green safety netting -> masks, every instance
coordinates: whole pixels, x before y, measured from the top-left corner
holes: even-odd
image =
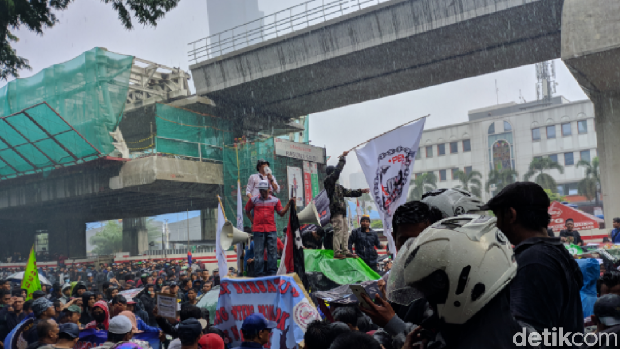
[[[287,166],[303,168],[303,161],[298,159],[280,156],[275,156],[274,138],[268,138],[263,140],[238,144],[235,146],[225,146],[223,150],[223,168],[224,178],[223,203],[227,219],[236,223],[237,205],[237,182],[239,178],[243,203],[245,206],[247,199],[245,192],[249,176],[257,172],[256,166],[258,159],[263,159],[269,162],[273,173],[280,186],[280,192],[276,195],[284,206],[290,197],[290,192],[287,180]],[[282,230],[288,225],[288,214],[282,217],[276,214],[276,224],[279,235],[282,235]],[[322,191],[324,175],[323,165],[319,165],[319,182],[320,188]],[[252,227],[249,219],[244,215],[244,226]]]
[[[96,159],[101,153],[85,139],[46,103],[42,103],[12,115],[0,118],[0,178],[12,177],[22,174],[32,173],[61,166],[65,166],[88,160]]]
[[[157,129],[156,142],[156,146],[157,152],[218,161],[222,161],[224,144],[232,144],[232,133],[230,129],[230,121],[219,117],[199,113],[159,103],[156,105],[156,125]]]
[[[341,285],[352,284],[356,284],[365,281],[380,279],[380,275],[374,271],[360,258],[333,259],[334,255],[332,250],[308,250],[304,250],[305,264],[305,269],[307,273],[314,272],[319,272],[323,274],[328,278],[336,283]]]
[[[13,80],[0,89],[0,117],[18,113],[27,108],[45,102],[63,118],[71,126],[100,152],[105,155],[114,150],[113,140],[109,133],[115,129],[121,119],[126,102],[133,57],[109,52],[101,48],[94,48],[67,62],[51,66],[28,78]],[[42,163],[46,162],[40,156],[40,152],[31,152],[33,161]],[[38,132],[36,128],[26,122],[24,132],[32,129],[34,133]],[[77,154],[88,150],[79,149],[68,149]],[[75,137],[75,133],[69,133],[62,137]],[[49,140],[45,144],[53,142]]]

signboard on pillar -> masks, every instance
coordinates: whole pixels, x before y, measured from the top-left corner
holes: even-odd
[[[304,160],[303,165],[303,180],[304,186],[305,202],[305,206],[306,206],[311,202],[313,197],[312,188],[311,168],[310,162]]]
[[[301,168],[295,167],[287,166],[288,191],[288,193],[296,198],[296,203],[297,207],[301,207],[304,205],[303,196],[303,191],[302,184],[303,180]]]
[[[318,174],[317,165],[317,163],[311,162],[308,164],[310,165],[310,169],[312,186],[312,193],[311,197],[313,198],[319,195],[320,190]]]

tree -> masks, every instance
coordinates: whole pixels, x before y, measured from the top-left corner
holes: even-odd
[[[584,160],[580,160],[576,165],[577,168],[581,167],[585,167],[585,178],[580,181],[578,185],[578,194],[585,196],[589,200],[596,199],[596,205],[598,206],[599,202],[598,197],[601,180],[600,177],[599,158],[595,157],[590,163]]]
[[[410,182],[410,188],[407,200],[408,201],[420,200],[423,194],[429,191],[437,189],[437,178],[435,174],[431,172],[427,173],[423,173],[419,175],[415,179]]]
[[[552,176],[543,172],[546,170],[558,170],[562,175],[565,167],[547,157],[537,157],[532,160],[529,166],[529,170],[524,176],[524,181],[529,181],[535,176],[534,182],[540,185],[544,189],[548,189],[557,194],[557,184]]]
[[[111,221],[107,221],[103,229],[90,238],[90,243],[95,246],[92,252],[97,255],[107,255],[122,251],[122,224],[117,221],[109,220]]]
[[[480,172],[473,170],[468,173],[459,170],[455,172],[455,177],[463,184],[456,187],[469,192],[478,197],[481,197],[481,191],[482,185],[481,180],[482,176]]]
[[[545,192],[548,196],[551,202],[556,201],[561,202],[566,201],[565,198],[565,197],[553,192],[549,189],[544,189]]]
[[[495,192],[499,192],[505,187],[510,184],[515,183],[518,177],[518,172],[514,170],[510,169],[505,169],[501,170],[491,170],[489,173],[489,178],[486,182],[485,189],[487,193],[491,193],[490,189],[493,184],[495,187]]]
[[[5,80],[9,77],[19,77],[18,70],[31,68],[27,59],[17,55],[11,44],[19,40],[11,31],[18,30],[22,25],[30,30],[42,35],[44,29],[53,27],[58,21],[55,12],[65,10],[73,0],[41,0],[37,1],[19,0],[0,0],[0,80]],[[142,25],[156,26],[159,19],[172,9],[176,7],[180,0],[100,0],[112,6],[124,27],[129,30],[133,29],[132,15]]]
[[[383,224],[382,220],[378,219],[371,222],[371,228],[376,229],[381,229],[383,228]]]

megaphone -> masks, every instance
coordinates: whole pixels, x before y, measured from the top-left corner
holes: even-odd
[[[241,243],[247,242],[251,235],[234,227],[230,221],[227,221],[222,228],[220,235],[220,242],[223,250],[227,250],[231,246],[236,244]]]
[[[300,224],[312,224],[321,227],[320,221],[320,217],[315,205],[314,206],[314,201],[311,201],[309,205],[300,212],[298,214],[298,219]]]

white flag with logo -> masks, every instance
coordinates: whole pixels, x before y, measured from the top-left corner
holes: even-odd
[[[220,277],[223,278],[228,274],[228,269],[226,255],[221,245],[220,235],[223,227],[226,221],[226,220],[222,206],[218,203],[217,229],[216,232],[216,254],[218,265]]]
[[[419,145],[426,118],[424,118],[416,122],[396,129],[368,142],[364,147],[356,150],[356,154],[370,188],[370,193],[377,206],[377,209],[383,220],[383,231],[388,240],[389,251],[393,254],[397,253],[391,232],[392,217],[396,209],[406,202],[416,154],[419,150]]]

